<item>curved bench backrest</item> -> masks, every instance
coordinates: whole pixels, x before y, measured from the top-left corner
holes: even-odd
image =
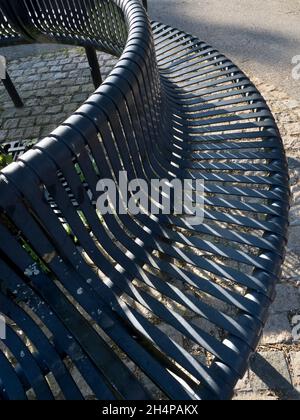
[[[35,322],[44,313],[37,299],[42,299],[50,312],[41,321],[51,332],[53,311],[76,338],[77,343],[105,376],[105,383],[118,387],[118,398],[146,397],[135,380],[131,382],[126,363],[130,359],[138,369],[137,378],[141,371],[171,399],[229,397],[237,380],[244,372],[251,353],[257,345],[278,278],[284,254],[289,200],[287,167],[282,144],[274,119],[260,94],[243,73],[225,57],[210,46],[183,32],[155,22],[151,26],[139,0],[0,1],[0,6],[6,5],[4,12],[22,38],[28,42],[50,41],[96,47],[119,57],[118,63],[99,89],[69,118],[52,133],[0,173],[0,303],[6,305],[3,313],[15,321],[11,308],[14,304]],[[204,199],[205,222],[194,227],[176,214],[156,217],[142,214],[99,214],[96,204],[99,195],[98,180],[106,178],[116,183],[121,171],[127,171],[128,180],[139,178],[147,181],[168,178],[205,180]],[[204,362],[190,354],[190,343],[186,350],[182,335],[205,351]],[[103,343],[98,342],[103,331],[115,347],[102,358]],[[26,365],[24,370],[39,391],[32,366]],[[100,334],[94,338],[91,325],[101,328]],[[56,329],[52,335],[60,340],[66,337]],[[171,326],[172,330],[162,330],[159,321]],[[213,325],[198,324],[199,316]],[[20,315],[15,325],[21,322],[32,333]],[[13,337],[8,344],[19,350]],[[108,362],[107,354],[114,358],[115,364]],[[200,194],[194,198],[200,204]]]
[[[151,371],[157,382],[162,380],[169,393],[186,399],[189,395],[170,374],[161,367],[128,333],[118,316],[126,316],[125,311],[117,315],[112,308],[117,297],[125,292],[134,278],[144,276],[141,267],[147,258],[152,258],[153,235],[127,215],[108,215],[102,218],[96,210],[97,184],[100,178],[117,179],[120,171],[127,170],[128,179],[158,177],[168,173],[160,167],[157,155],[161,153],[159,145],[164,143],[166,156],[172,152],[168,149],[167,122],[167,109],[164,105],[164,95],[157,66],[150,25],[144,9],[138,0],[97,1],[73,2],[73,4],[90,6],[79,15],[85,17],[79,28],[76,20],[60,25],[58,13],[39,10],[41,14],[30,13],[34,18],[29,25],[24,23],[23,14],[19,30],[24,36],[38,42],[45,39],[82,45],[92,45],[120,57],[117,65],[99,89],[70,117],[60,127],[0,173],[0,240],[1,302],[8,295],[20,298],[29,311],[35,311],[36,295],[41,296],[75,335],[79,333],[76,323],[77,317],[66,296],[94,317],[97,323],[142,369]],[[126,397],[148,397],[129,378],[122,382],[128,384],[128,389],[123,392]],[[99,367],[98,345],[90,346],[88,340],[78,340],[87,351],[95,364]],[[30,4],[40,8],[40,2],[19,1],[10,3],[12,9]],[[111,362],[104,367],[100,366],[108,375],[113,375]],[[51,316],[41,321],[51,330]],[[135,242],[136,237],[147,242],[145,247]],[[64,9],[64,22],[72,11]],[[120,375],[128,368],[120,367]],[[66,6],[70,2],[55,2]],[[88,19],[88,13],[93,13],[93,18]],[[85,338],[86,331],[79,331]],[[40,20],[43,13],[46,19]],[[113,287],[106,282],[108,278]],[[132,233],[124,233],[126,229]]]
[[[52,2],[24,1],[3,2],[3,8],[12,19],[14,24],[19,23],[18,31],[33,42],[47,40],[84,45],[91,45],[120,57],[117,65],[102,85],[75,114],[51,135],[52,139],[39,144],[40,149],[57,137],[69,145],[71,136],[75,149],[77,144],[70,132],[69,126],[77,129],[81,127],[83,133],[90,133],[103,139],[110,160],[116,161],[119,155],[119,169],[124,168],[129,172],[129,177],[133,178],[145,174],[141,162],[157,153],[157,145],[164,141],[168,146],[166,130],[166,107],[164,107],[164,96],[156,61],[153,40],[149,22],[141,3],[137,0],[105,0],[73,1],[70,10],[68,1],[56,2],[51,10]],[[111,170],[103,171],[103,176],[112,177]],[[58,165],[63,165],[63,160]]]
[[[89,268],[84,266],[82,257],[70,235],[70,230],[104,274],[109,277],[120,276],[110,262],[111,258],[125,269],[130,266],[131,272],[138,271],[138,266],[124,255],[123,251],[111,238],[109,232],[121,240],[122,245],[133,253],[143,253],[142,248],[136,246],[133,240],[122,234],[122,225],[125,219],[107,216],[102,225],[95,207],[97,196],[97,183],[101,178],[118,179],[120,171],[126,170],[129,179],[142,178],[161,171],[160,167],[153,168],[160,142],[167,142],[164,127],[166,119],[162,88],[156,63],[152,37],[148,19],[142,6],[138,0],[127,1],[123,0],[110,1],[84,2],[89,4],[89,13],[95,5],[97,12],[103,10],[101,27],[107,17],[115,14],[118,25],[107,26],[102,28],[103,38],[96,39],[97,30],[88,26],[97,20],[91,19],[80,28],[86,42],[102,48],[108,32],[114,32],[108,41],[106,50],[111,50],[117,37],[123,45],[124,50],[117,65],[101,87],[68,119],[48,137],[40,142],[15,162],[3,170],[0,177],[0,203],[2,222],[1,229],[4,240],[0,245],[2,262],[7,270],[12,264],[17,272],[28,273],[37,264],[45,269],[45,273],[51,272],[64,283],[68,265],[83,268],[82,276],[93,275]],[[74,22],[67,28],[58,25],[58,33],[49,30],[52,17],[48,17],[49,26],[35,18],[32,24],[40,33],[66,42],[70,39],[76,43],[79,35]],[[126,222],[131,224],[131,229],[138,236],[145,236],[145,231],[126,217]],[[13,8],[20,4],[40,4],[31,2],[12,2]],[[120,54],[120,45],[116,45],[114,54]],[[128,36],[126,40],[124,28],[128,29]],[[94,238],[90,238],[89,231],[93,232]],[[62,271],[62,260],[66,267]]]
[[[2,0],[0,2],[1,8],[5,14],[5,18],[11,26],[16,25],[20,34],[22,34],[23,39],[29,42],[60,42],[82,45],[88,45],[92,44],[99,49],[118,55],[123,51],[128,35],[128,30],[122,9],[118,5],[114,0],[88,0],[83,2],[79,0],[75,0],[71,2],[63,0],[55,2],[49,1],[41,1],[13,0],[9,2]],[[5,30],[7,31],[8,23],[0,30],[0,44]]]
[[[26,42],[22,35],[12,23],[5,12],[5,9],[3,8],[4,2],[3,4],[0,0],[0,46],[11,45]]]

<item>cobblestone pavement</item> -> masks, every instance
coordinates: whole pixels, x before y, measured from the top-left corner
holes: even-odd
[[[287,154],[290,172],[292,198],[290,216],[290,230],[287,254],[283,270],[281,282],[277,287],[277,297],[271,308],[269,320],[265,328],[258,352],[251,362],[251,369],[239,383],[236,389],[236,399],[271,399],[295,399],[300,400],[300,342],[293,341],[293,322],[300,313],[300,102],[290,98],[273,86],[264,83],[250,74],[251,78],[267,101],[277,122],[283,138],[285,149]]]
[[[62,122],[84,102],[93,91],[90,72],[86,57],[79,47],[54,53],[23,58],[18,60],[10,61],[8,68],[9,72],[26,106],[16,110],[0,82],[0,142],[16,140],[34,140],[45,137]],[[107,75],[113,64],[114,59],[102,53],[99,57],[103,78]]]
[[[291,99],[274,87],[252,78],[269,103],[279,125],[284,141],[289,161],[293,197],[291,212],[291,224],[289,246],[281,283],[277,287],[277,297],[272,307],[269,319],[258,352],[251,362],[251,369],[239,383],[236,389],[236,399],[262,399],[266,400],[287,399],[300,399],[300,342],[293,342],[292,330],[294,317],[300,313],[300,140],[300,102]],[[25,103],[25,107],[19,110],[15,109],[0,83],[0,142],[29,140],[34,141],[46,135],[82,104],[93,91],[89,69],[85,56],[79,47],[44,55],[20,59],[9,62],[9,71]],[[114,59],[102,53],[99,57],[104,78],[113,65]]]

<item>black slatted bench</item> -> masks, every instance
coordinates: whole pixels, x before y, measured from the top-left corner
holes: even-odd
[[[57,129],[0,173],[0,311],[6,322],[6,336],[0,342],[0,399],[7,399],[154,399],[229,399],[239,378],[245,373],[251,355],[258,345],[274,294],[285,252],[289,204],[288,172],[282,141],[270,111],[261,95],[241,70],[217,50],[189,34],[158,22],[150,22],[139,0],[59,0],[55,2],[47,0],[0,0],[0,10],[5,18],[0,27],[0,42],[51,42],[77,45],[106,52],[118,57],[118,63],[109,76],[84,104]],[[189,225],[185,215],[172,214],[155,216],[124,214],[100,215],[96,205],[98,180],[104,178],[117,179],[119,172],[126,170],[130,179],[204,179],[204,223]]]

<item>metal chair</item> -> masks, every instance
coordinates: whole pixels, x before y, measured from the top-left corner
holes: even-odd
[[[0,309],[6,321],[6,336],[0,347],[0,399],[52,399],[62,394],[66,399],[94,398],[99,399],[229,399],[239,378],[245,373],[251,355],[258,345],[285,254],[289,204],[288,171],[281,138],[271,113],[261,95],[241,70],[217,50],[189,34],[158,22],[150,22],[139,0],[7,1],[1,0],[0,6],[20,40],[74,44],[107,52],[120,59],[113,71],[89,99],[57,129],[0,173]],[[204,223],[194,226],[188,223],[186,217],[175,214],[155,216],[124,214],[99,215],[96,205],[98,180],[103,178],[118,179],[119,172],[125,170],[130,180],[140,177],[149,183],[151,179],[201,179],[205,180]]]

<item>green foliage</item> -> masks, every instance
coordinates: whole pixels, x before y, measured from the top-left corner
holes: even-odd
[[[6,148],[2,147],[0,147],[0,170],[4,168],[8,165],[13,162],[13,157],[8,153]]]

